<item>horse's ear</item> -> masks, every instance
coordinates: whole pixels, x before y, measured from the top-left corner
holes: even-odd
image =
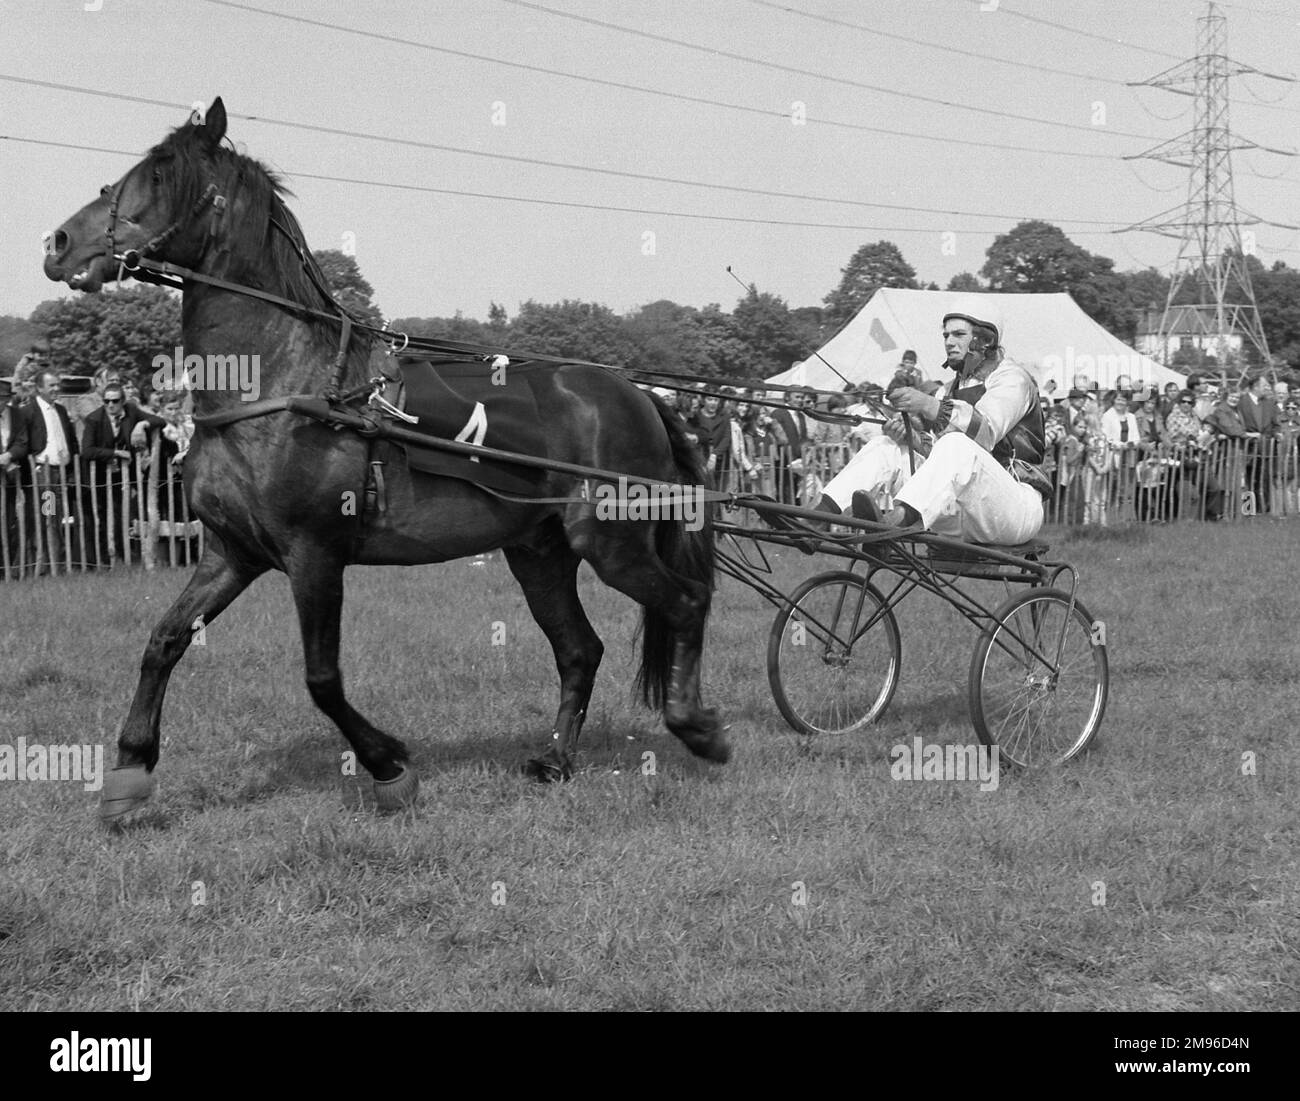
[[[227,127],[227,116],[222,98],[218,96],[213,102],[206,115],[203,127],[203,140],[210,149],[215,149],[225,136]]]

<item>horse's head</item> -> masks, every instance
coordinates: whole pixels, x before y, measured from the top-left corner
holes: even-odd
[[[44,271],[49,279],[66,282],[75,289],[94,292],[119,275],[119,264],[113,257],[128,254],[197,268],[209,243],[213,220],[207,216],[209,208],[221,209],[224,202],[219,190],[220,144],[225,135],[227,119],[223,101],[218,97],[204,116],[196,110],[189,123],[178,128],[114,185],[105,185],[98,198],[81,209],[57,229],[46,233]]]

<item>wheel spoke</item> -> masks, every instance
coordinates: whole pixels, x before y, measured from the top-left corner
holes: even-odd
[[[902,653],[896,623],[879,592],[858,575],[837,572],[808,580],[792,597],[791,606],[778,613],[769,644],[769,676],[777,706],[795,729],[808,734],[847,732],[862,728],[878,717],[892,696],[897,680]]]
[[[1092,646],[1090,617],[1076,602],[1071,615],[1069,597],[1056,590],[1035,590],[1010,599],[997,613],[995,625],[983,635],[972,663],[970,687],[973,719],[982,740],[999,746],[1002,757],[1022,767],[1069,759],[1084,749],[1099,727],[1106,700],[1108,677],[1104,648]]]

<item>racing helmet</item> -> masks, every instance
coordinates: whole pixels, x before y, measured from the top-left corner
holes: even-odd
[[[979,328],[989,331],[993,334],[992,347],[1000,346],[1003,338],[1003,327],[990,295],[958,300],[953,309],[944,314],[942,321],[944,325],[951,319],[958,318],[966,321]]]

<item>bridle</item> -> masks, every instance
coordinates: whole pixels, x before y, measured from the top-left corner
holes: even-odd
[[[119,277],[122,272],[136,273],[139,269],[140,261],[149,259],[160,251],[176,233],[196,219],[210,205],[213,211],[204,248],[216,239],[227,205],[225,196],[219,193],[216,182],[208,184],[184,217],[179,217],[145,244],[143,248],[119,253],[115,235],[117,224],[121,185],[106,185],[101,191],[101,195],[111,191],[112,197],[109,208],[108,221],[104,232],[110,256],[119,261]]]

